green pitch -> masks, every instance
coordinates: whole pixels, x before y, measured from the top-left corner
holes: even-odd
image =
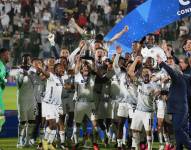
[[[18,149],[16,147],[17,139],[15,138],[7,138],[5,139],[1,139],[0,142],[0,150],[14,150]],[[117,149],[113,147],[113,143],[111,146],[110,144],[110,148],[104,148],[104,147],[101,143],[100,145],[100,150],[115,150]],[[36,148],[34,147],[32,148],[22,148],[22,150],[35,150]],[[156,143],[154,143],[153,150],[157,150],[158,144]],[[93,150],[93,148],[89,148],[87,149],[81,148],[84,150]]]
[[[5,110],[16,110],[17,109],[16,100],[16,87],[6,87],[3,94],[3,101],[5,105]]]

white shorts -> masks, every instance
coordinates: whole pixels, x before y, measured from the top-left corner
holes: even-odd
[[[165,112],[166,108],[166,105],[164,101],[163,100],[159,100],[157,104],[157,118],[161,118],[164,119],[165,115],[165,114],[166,110]]]
[[[73,101],[65,101],[65,103],[64,101],[62,105],[63,109],[63,114],[66,114],[70,112],[74,112],[75,102]]]
[[[97,119],[95,117],[95,115],[93,111],[95,110],[95,103],[93,102],[81,102],[79,101],[75,103],[74,116],[75,122],[78,123],[82,123],[83,120],[86,114],[88,116],[89,118],[89,119],[93,120]]]
[[[136,109],[132,119],[131,128],[132,130],[141,131],[142,131],[142,128],[144,125],[145,131],[151,131],[152,126],[153,114],[154,113],[139,111],[137,110]]]
[[[127,103],[119,103],[118,107],[117,116],[122,117],[123,117],[127,118],[129,114],[129,104]]]
[[[35,120],[38,113],[37,108],[37,106],[36,105],[32,105],[30,106],[25,106],[24,108],[18,107],[18,118],[19,122],[27,121],[31,120]]]
[[[49,104],[47,102],[46,107],[46,115],[45,113],[46,120],[55,119],[56,119],[56,123],[58,121],[59,117],[59,105]]]
[[[42,109],[41,108],[42,113],[42,115],[41,113],[42,117],[44,117],[45,119],[46,115],[46,110],[47,112],[46,104],[48,104],[42,101],[42,103],[41,107]]]
[[[134,110],[133,108],[130,104],[129,107],[129,118],[131,118],[132,119],[135,112],[135,108]]]
[[[96,115],[97,119],[102,119],[111,118],[111,114],[112,110],[111,107],[112,109],[111,102],[111,101],[108,102],[102,101],[100,103],[99,101],[98,107],[96,111]]]

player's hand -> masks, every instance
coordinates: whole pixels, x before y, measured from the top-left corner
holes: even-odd
[[[137,56],[135,59],[135,60],[137,63],[141,63],[142,61],[142,57],[141,56]]]
[[[54,38],[55,40],[55,35],[51,33],[50,34],[49,32],[48,39],[51,45],[54,45],[55,43]]]
[[[76,23],[74,18],[72,18],[70,19],[71,23]]]
[[[86,44],[84,40],[82,40],[81,42],[80,40],[79,47],[81,50],[85,45]]]
[[[157,63],[160,65],[162,63],[162,59],[158,53],[157,58]]]
[[[37,73],[41,73],[42,71],[43,70],[39,67],[36,68],[37,72]]]
[[[116,50],[117,54],[121,54],[122,52],[122,48],[120,46],[116,46]]]
[[[124,32],[128,32],[129,31],[129,27],[126,25],[123,30]]]

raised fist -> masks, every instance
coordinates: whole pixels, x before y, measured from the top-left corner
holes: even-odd
[[[55,35],[51,33],[49,33],[48,38],[48,39],[50,43],[50,44],[54,46],[55,44],[55,40],[54,42],[55,36]]]

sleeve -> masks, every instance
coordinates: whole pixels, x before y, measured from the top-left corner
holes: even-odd
[[[75,57],[80,50],[79,46],[78,48],[77,48],[70,54],[69,58],[69,62],[71,66],[72,67],[75,61],[74,62],[75,58]]]
[[[174,52],[171,53],[171,54],[173,57],[173,59],[176,65],[177,64],[178,65],[179,64],[179,60],[174,54]]]
[[[0,67],[0,80],[4,80],[6,73],[5,68],[3,64],[1,64]]]
[[[118,54],[116,54],[114,61],[113,67],[115,72],[117,75],[120,74],[121,70],[118,64],[120,55]]]
[[[15,77],[17,85],[19,88],[21,87],[24,79],[23,70],[21,69],[19,69]]]
[[[174,71],[171,67],[169,67],[166,63],[162,62],[160,65],[160,67],[164,68],[170,76],[172,80],[173,81],[177,81],[178,79],[178,73]]]
[[[57,51],[55,46],[51,46],[51,50],[53,53],[56,59],[59,59],[59,55]]]
[[[161,90],[161,85],[159,83],[153,82],[153,90],[157,91],[155,90]]]
[[[11,69],[9,73],[9,76],[14,77],[16,77],[19,73],[19,69]]]

